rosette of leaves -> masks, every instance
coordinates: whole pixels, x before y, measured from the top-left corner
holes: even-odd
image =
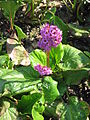
[[[60,44],[57,48],[52,48],[50,52],[50,67],[52,68],[53,74],[54,75],[49,76],[45,76],[42,78],[37,71],[36,71],[32,68],[38,63],[42,65],[46,65],[47,64],[46,59],[46,53],[41,50],[37,49],[31,52],[30,55],[31,66],[25,67],[18,67],[14,70],[0,68],[0,96],[8,96],[8,97],[12,96],[21,95],[20,99],[19,99],[17,107],[18,111],[25,115],[25,114],[32,115],[33,119],[37,120],[38,117],[40,120],[44,120],[43,113],[44,112],[48,111],[53,117],[52,112],[54,110],[53,114],[57,114],[56,116],[63,120],[67,119],[71,120],[78,119],[83,118],[81,119],[86,119],[89,113],[88,104],[83,101],[79,102],[76,97],[72,97],[68,99],[68,104],[64,103],[59,104],[55,103],[57,100],[61,101],[61,97],[63,96],[67,89],[67,85],[73,84],[77,84],[84,78],[82,77],[87,77],[88,72],[89,68],[88,68],[90,61],[88,57],[84,55],[84,53],[77,49],[68,45],[64,45]],[[78,70],[82,73],[77,76],[77,74]],[[62,81],[62,77],[64,77],[65,81]],[[83,72],[86,74],[83,74],[82,69],[86,70]],[[71,70],[73,74],[69,73]],[[56,105],[56,107],[54,106],[52,105]],[[66,74],[67,71],[67,76]],[[24,94],[27,93],[26,95]]]

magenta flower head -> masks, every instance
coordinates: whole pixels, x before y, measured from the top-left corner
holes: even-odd
[[[48,75],[52,74],[52,72],[51,68],[49,68],[46,66],[42,66],[39,64],[35,66],[34,69],[39,72],[41,76]]]
[[[41,36],[41,37],[38,43],[38,46],[43,49],[47,51],[51,50],[52,47],[57,47],[60,43],[62,40],[62,32],[57,26],[46,24],[41,30],[40,32]]]

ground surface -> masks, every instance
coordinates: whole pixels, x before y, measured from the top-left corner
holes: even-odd
[[[23,31],[27,34],[28,38],[23,40],[22,39],[23,44],[28,52],[30,52],[36,48],[37,48],[37,41],[38,41],[37,37],[39,34],[40,28],[38,24],[32,25],[31,23],[27,23],[26,25],[26,21],[29,21],[29,17],[27,17],[23,19],[22,14],[22,13],[23,12],[19,11],[18,10],[19,14],[17,13],[16,15],[15,24],[21,27]],[[81,84],[76,86],[75,85],[68,88],[68,89],[70,93],[70,95],[74,95],[78,96],[78,98],[87,102],[90,104],[90,90],[88,85],[87,82],[89,82],[90,81],[89,79],[86,83],[85,81],[86,80],[82,80]],[[90,53],[90,36],[84,37],[86,36],[79,37],[75,36],[71,37],[69,32],[68,34],[67,43],[83,51],[89,51]],[[66,8],[66,6],[62,4],[62,8],[61,6],[60,8],[61,4],[60,2],[60,6],[57,6],[57,8],[56,15],[60,17],[65,23],[76,23],[78,22],[76,18],[71,14],[70,13]],[[2,34],[3,37],[9,37],[10,33],[9,32],[10,25],[8,20],[3,16],[2,12],[0,12],[0,38]],[[86,7],[85,5],[84,11],[84,15],[82,15],[86,18],[84,22],[80,23],[79,22],[80,26],[85,27],[90,26],[90,24],[88,20],[87,19],[88,14],[90,17],[90,7],[88,4]],[[4,51],[5,49],[5,44],[3,47]],[[63,96],[64,100],[66,97],[67,96]]]

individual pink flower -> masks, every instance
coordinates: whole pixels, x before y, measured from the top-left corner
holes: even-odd
[[[52,72],[51,68],[49,68],[46,66],[42,66],[39,64],[35,66],[34,65],[34,69],[39,72],[41,76],[48,75],[52,74]]]

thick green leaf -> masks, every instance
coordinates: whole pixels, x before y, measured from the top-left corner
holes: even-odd
[[[63,47],[61,42],[56,48],[52,48],[50,52],[50,64],[51,68],[55,68],[55,65],[57,65],[63,57]]]
[[[90,65],[90,60],[84,53],[77,49],[68,45],[63,45],[64,53],[63,60],[62,58],[62,63],[59,64],[60,71],[62,68],[63,72],[62,71],[63,75],[63,76],[67,85],[71,85],[69,84],[73,85],[76,84],[76,85],[80,83],[80,81],[84,78],[88,78],[89,76],[89,71],[90,69],[88,68]]]
[[[64,70],[68,70],[79,69],[84,67],[88,65],[90,65],[90,59],[86,56],[85,55],[83,52],[75,48],[70,46],[71,45],[63,45],[64,53],[63,60],[62,58],[62,63],[59,64],[59,67]]]
[[[53,102],[57,97],[59,94],[59,92],[57,88],[57,82],[52,79],[52,78],[48,76],[44,78],[43,83],[43,89],[45,100],[49,103]]]
[[[39,79],[39,73],[30,66],[24,67],[25,66],[20,67],[20,66],[16,68],[17,71],[24,75],[24,78],[28,80],[32,80],[33,81],[35,79]]]
[[[6,83],[2,86],[2,89],[3,89],[3,94],[2,95],[4,95],[4,96],[6,95],[6,96],[11,96],[11,95],[14,96],[18,94],[25,93],[25,92],[37,91],[37,86],[36,85],[39,84],[41,81],[40,80],[34,81],[33,82],[29,82],[29,81],[15,81],[14,83],[13,81],[10,82],[9,83]],[[2,82],[0,81],[0,82]],[[3,86],[5,86],[3,87]],[[4,88],[4,89],[3,88]]]
[[[80,70],[71,70],[63,71],[63,76],[67,85],[76,85],[80,83],[82,79],[88,78],[89,77],[89,73],[90,69],[84,69],[84,68]]]
[[[27,36],[22,30],[19,26],[15,25],[14,24],[16,31],[17,31],[19,40],[26,38],[27,38]]]
[[[33,120],[44,120],[44,117],[40,114],[33,108],[32,110],[32,114]]]
[[[66,81],[60,81],[58,84],[58,88],[60,96],[61,98],[67,90],[67,86],[65,82]]]
[[[34,51],[30,53],[30,61],[33,67],[38,64],[45,65],[46,65],[46,54],[41,50],[38,49],[34,50]]]
[[[73,96],[71,98],[70,96],[69,103],[67,104],[63,104],[58,106],[57,111],[58,115],[60,116],[60,120],[86,120],[86,119],[89,114],[89,106],[86,102],[82,101],[79,102],[77,98],[78,97]]]
[[[90,52],[86,51],[84,51],[85,55],[87,55],[90,59]]]
[[[0,79],[0,95],[2,95],[4,87],[4,85],[6,81]]]
[[[19,72],[15,70],[5,69],[0,68],[0,79],[2,79],[8,81],[14,81],[19,80],[17,81],[23,80],[24,81],[25,80],[24,75]]]
[[[45,106],[40,103],[40,101],[38,102],[36,102],[33,107],[32,112],[32,116],[34,120],[40,119],[38,120],[44,120],[43,116],[41,115],[44,111],[45,110]]]
[[[33,93],[35,94],[27,95],[23,95],[21,99],[18,104],[18,110],[23,113],[31,114],[32,109],[35,103],[41,98],[41,94],[39,93]]]
[[[17,68],[17,70],[1,69],[0,67],[0,92],[1,92],[0,94],[14,95],[19,94],[25,92],[31,91],[36,89],[36,84],[40,83],[42,81],[38,78],[39,74],[30,66],[29,67],[25,67]]]
[[[67,108],[66,106],[67,109],[66,112],[66,116],[65,116],[67,120],[82,120],[80,119],[85,120],[86,120],[86,119],[89,114],[89,107],[86,102],[83,101],[79,102],[76,97],[72,96],[70,99],[70,102],[68,106],[67,104]],[[74,109],[73,110],[73,108],[74,108]]]
[[[63,35],[63,39],[62,42],[65,43],[66,43],[67,38],[68,26],[57,16],[55,16],[54,24],[57,26],[58,26],[59,29],[62,30]]]
[[[86,120],[86,119],[89,114],[89,110],[90,112],[89,107],[89,106],[86,102],[82,101],[78,101],[77,97],[73,96],[69,98],[69,102],[67,104],[63,102],[60,102],[60,100],[58,101],[53,102],[53,104],[47,105],[45,111],[45,115],[50,116],[48,117],[53,117],[53,115],[56,119],[65,120]]]
[[[57,48],[52,48],[50,52],[50,66],[53,70],[55,67],[55,65],[59,63],[63,56],[63,47],[61,42],[60,46],[59,44]],[[38,64],[45,65],[46,65],[47,61],[46,63],[46,54],[41,50],[36,49],[35,51],[34,49],[34,51],[30,53],[30,59],[32,66],[34,66]]]
[[[38,103],[37,101],[33,107],[33,109],[36,109],[34,110],[40,113],[43,113],[45,109],[45,106],[39,101]],[[41,100],[41,99],[40,98],[40,100]]]
[[[0,117],[0,120],[17,120],[18,116],[18,112],[17,112],[15,107],[11,106],[9,102],[7,101],[3,101],[3,104]],[[1,101],[0,100],[0,102],[1,102]]]

